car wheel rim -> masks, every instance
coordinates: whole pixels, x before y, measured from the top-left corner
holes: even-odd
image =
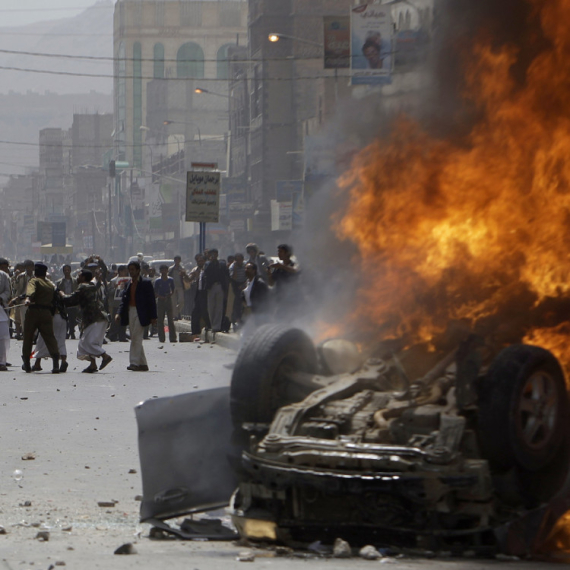
[[[518,431],[523,442],[529,449],[539,450],[548,444],[554,434],[556,427],[558,398],[555,381],[549,374],[543,371],[537,371],[528,378],[523,387],[520,397],[517,414],[517,423]]]

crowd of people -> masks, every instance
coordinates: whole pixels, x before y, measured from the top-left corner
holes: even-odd
[[[143,346],[144,339],[157,335],[160,342],[177,342],[176,320],[189,319],[191,324],[191,341],[202,340],[202,332],[206,342],[216,342],[216,335],[221,332],[246,332],[274,318],[283,321],[299,298],[300,291],[296,284],[300,270],[290,245],[282,244],[277,247],[278,260],[270,261],[255,243],[246,245],[246,254],[236,253],[221,260],[218,250],[213,248],[196,255],[193,263],[185,267],[180,256],[175,256],[173,265],[163,264],[156,268],[145,262],[142,253],[125,265],[107,265],[100,256],[94,255],[83,261],[74,273],[69,262],[59,267],[29,260],[11,266],[9,260],[0,257],[0,371],[6,371],[10,363],[6,362],[11,338],[22,341],[22,369],[28,372],[42,370],[41,361],[45,358],[53,359],[52,373],[66,372],[68,365],[66,339],[76,339],[76,327],[79,332],[77,358],[89,363],[84,373],[93,373],[108,366],[113,359],[107,352],[104,345],[110,342],[131,342],[129,370],[142,372],[149,370]]]

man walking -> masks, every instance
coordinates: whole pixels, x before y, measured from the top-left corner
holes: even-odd
[[[268,286],[262,278],[258,276],[257,267],[254,263],[248,262],[245,267],[247,279],[244,289],[242,293],[242,298],[244,306],[244,314],[249,320],[253,321],[253,326],[258,326],[262,323],[260,315],[267,311],[269,292]]]
[[[157,321],[157,309],[153,285],[149,279],[141,277],[141,264],[137,261],[132,261],[127,265],[131,281],[124,293],[119,311],[115,318],[123,326],[129,325],[131,340],[129,357],[130,363],[127,369],[133,371],[149,371],[143,345],[144,328],[151,324],[156,325]]]
[[[61,291],[68,296],[75,292],[78,286],[77,279],[71,276],[71,266],[68,264],[64,264],[62,268],[63,277],[56,282],[57,291]],[[66,338],[75,339],[75,327],[77,324],[78,309],[75,307],[70,307],[67,312],[66,331]]]
[[[81,372],[88,373],[94,373],[104,368],[111,362],[112,358],[103,348],[103,342],[108,322],[108,318],[98,294],[98,285],[92,282],[94,276],[90,270],[82,269],[77,278],[78,288],[70,297],[61,292],[59,293],[65,306],[79,306],[81,311],[82,335],[78,347],[77,357],[81,360],[89,361],[89,366]],[[101,365],[97,369],[96,358],[102,357]]]
[[[10,343],[8,308],[11,298],[11,284],[9,274],[9,261],[4,258],[0,258],[0,371],[7,371],[7,359]]]
[[[181,317],[181,313],[184,306],[184,288],[183,279],[185,275],[185,271],[181,264],[181,257],[178,255],[174,257],[174,264],[168,270],[168,276],[172,278],[174,283],[173,305],[174,317],[178,321]]]
[[[25,315],[24,324],[24,333],[22,353],[23,364],[22,369],[28,373],[32,372],[30,361],[32,352],[34,336],[37,330],[42,336],[53,362],[52,374],[59,373],[59,349],[53,330],[53,316],[55,285],[46,279],[48,267],[42,263],[36,263],[34,267],[34,276],[27,284],[25,305],[28,309]]]
[[[174,279],[168,276],[169,269],[167,265],[163,264],[160,268],[161,277],[155,280],[154,285],[154,289],[157,300],[158,328],[158,336],[161,343],[165,343],[165,334],[164,319],[166,314],[169,330],[169,338],[171,343],[177,343],[175,326],[173,316],[173,295],[175,291]]]
[[[213,335],[212,342],[215,342],[217,333],[221,331],[224,301],[224,293],[227,283],[226,273],[222,267],[218,259],[218,250],[213,248],[209,252],[210,259],[206,264],[204,271],[204,277],[206,282],[208,311]]]

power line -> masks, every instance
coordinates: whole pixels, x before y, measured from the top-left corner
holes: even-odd
[[[14,55],[51,58],[68,59],[89,60],[93,61],[128,62],[171,63],[190,63],[213,62],[242,63],[250,63],[272,61],[291,61],[291,57],[282,57],[257,59],[251,58],[225,59],[209,58],[210,59],[198,58],[194,59],[190,58],[185,58],[182,60],[171,58],[162,59],[148,58],[120,58],[109,56],[90,56],[63,54],[59,54],[40,52],[33,52],[14,50],[0,49],[0,53],[4,53]],[[313,60],[321,60],[324,56],[314,56],[310,57],[296,57],[294,61]]]
[[[0,70],[24,72],[53,75],[101,78],[116,79],[137,79],[150,81],[154,80],[161,81],[187,81],[191,80],[206,81],[210,82],[215,81],[220,81],[227,82],[231,80],[227,78],[184,77],[182,78],[167,77],[159,78],[151,76],[118,75],[100,74],[91,74],[75,72],[68,72],[15,67],[7,66],[0,66]],[[312,80],[321,78],[328,79],[335,77],[332,75],[297,76],[289,77],[262,77],[261,80],[282,81]],[[342,74],[337,77],[343,77]],[[347,74],[345,77],[349,77]]]
[[[85,11],[93,9],[114,9],[114,5],[98,5],[79,7],[76,6],[72,7],[39,8],[20,8],[0,9],[0,13],[23,12],[44,12],[67,11]]]

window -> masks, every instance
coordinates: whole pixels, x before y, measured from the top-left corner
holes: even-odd
[[[186,1],[182,1],[180,4],[180,22],[181,26],[188,27],[198,27],[202,25],[202,5],[198,3]]]
[[[234,44],[227,44],[221,47],[220,47],[217,53],[217,79],[228,79],[229,75],[228,52],[230,47],[234,46]]]
[[[140,128],[142,124],[142,50],[140,42],[136,42],[133,46],[133,165],[138,168],[142,168],[142,132]]]
[[[154,45],[153,61],[154,65],[153,76],[155,78],[164,78],[164,71],[165,67],[164,60],[164,44],[158,43]]]
[[[163,27],[164,25],[164,6],[163,2],[160,0],[155,3],[155,25],[158,27]]]
[[[220,13],[219,22],[221,27],[240,27],[241,21],[241,4],[236,2],[235,5],[227,4],[220,4]]]
[[[180,47],[177,54],[177,78],[204,78],[204,54],[202,49],[197,43],[189,42]]]
[[[133,5],[133,25],[136,27],[142,27],[143,23],[143,5],[142,3],[138,3]]]

